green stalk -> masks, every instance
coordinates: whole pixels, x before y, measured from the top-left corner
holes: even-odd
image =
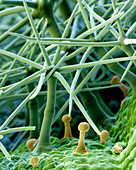
[[[38,103],[37,98],[35,98],[31,100],[31,98],[28,103],[29,113],[29,122],[30,126],[34,126],[37,128],[33,131],[30,131],[30,138],[33,139],[31,138],[36,138],[36,140],[39,136],[39,126],[38,121],[39,123],[38,119],[39,115],[38,114]],[[27,92],[29,93],[35,88],[34,83],[31,83],[27,85]]]
[[[48,152],[53,149],[50,143],[50,136],[51,126],[53,119],[55,111],[56,93],[56,85],[57,79],[51,76],[48,80],[47,82],[48,92],[47,99],[47,103],[46,108],[44,112],[44,117],[41,129],[40,138],[39,143],[36,149],[36,152]],[[40,12],[41,16],[48,19],[48,30],[52,37],[59,37],[61,36],[61,32],[57,24],[53,14],[53,5],[51,1],[41,1],[39,2],[39,6],[38,8]],[[56,60],[52,63],[55,64],[56,64],[57,61]],[[57,63],[56,67],[57,69],[57,65],[58,65]],[[55,68],[54,66],[54,70],[55,72]],[[56,56],[55,58],[57,58]],[[46,131],[45,129],[46,127]]]
[[[46,152],[50,152],[52,149],[52,147],[50,143],[50,138],[51,126],[55,112],[56,95],[56,85],[57,79],[52,76],[54,75],[52,75],[59,66],[63,61],[64,60],[66,55],[68,54],[66,53],[54,67],[48,74],[45,79],[44,81],[44,83],[46,79],[47,81],[48,93],[47,98],[47,102],[46,107],[44,112],[44,116],[41,129],[40,135],[40,139],[41,139],[37,147],[36,152],[40,152],[39,153],[46,151]],[[47,122],[48,120],[48,124]],[[46,127],[47,126],[49,127]]]
[[[51,125],[52,123],[55,112],[56,93],[56,89],[57,79],[51,76],[50,77],[47,81],[47,90],[48,88],[47,102],[46,107],[44,112],[44,116],[41,129],[39,142],[37,147],[36,148],[36,152],[40,153],[45,152],[49,152],[52,150],[52,146],[50,142]],[[38,2],[38,9],[41,16],[48,19],[48,25],[47,25],[49,33],[50,33],[52,37],[60,37],[61,33],[61,32],[58,26],[54,17],[53,10],[53,6],[52,1],[42,0]],[[55,62],[54,64],[56,64]],[[55,70],[55,67],[54,68]]]
[[[47,82],[48,91],[47,100],[46,108],[44,112],[44,116],[42,125],[40,135],[39,143],[36,149],[36,152],[41,153],[45,152],[49,152],[53,149],[52,148],[50,141],[51,125],[53,123],[51,123],[53,119],[55,113],[55,109],[56,93],[56,87],[57,79],[52,77],[50,77]]]
[[[38,146],[36,150],[36,152],[48,152],[53,149],[50,143],[50,136],[51,126],[53,118],[55,111],[55,106],[56,98],[55,100],[56,94],[56,83],[57,79],[51,76],[48,80],[47,82],[48,92],[47,99],[47,103],[46,108],[44,112],[44,117],[41,129],[40,138]],[[56,37],[60,37],[61,33],[57,25],[52,11],[50,2],[45,1],[41,1],[39,5],[39,10],[43,12],[43,16],[48,18],[48,30],[51,35],[51,36]],[[53,63],[56,64],[56,62]],[[45,129],[46,127],[46,131]],[[54,68],[55,70],[55,67]]]

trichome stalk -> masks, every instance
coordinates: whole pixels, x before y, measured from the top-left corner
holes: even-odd
[[[38,103],[37,98],[33,98],[35,99],[29,100],[28,104],[29,112],[29,122],[30,126],[34,126],[37,128],[33,131],[30,131],[30,139],[35,138],[37,139],[39,136],[39,127],[38,116],[39,118],[38,113]],[[31,83],[27,85],[27,92],[29,92],[29,93],[35,88],[34,83]]]
[[[38,145],[36,149],[36,152],[40,153],[45,152],[49,152],[52,150],[52,146],[50,142],[51,124],[52,126],[53,119],[55,112],[56,95],[56,91],[57,79],[52,76],[47,80],[47,89],[48,93],[47,96],[47,100],[46,107],[44,112],[44,116],[41,128],[39,141]],[[61,32],[56,22],[53,12],[53,2],[50,0],[51,1],[44,0],[40,0],[42,1],[38,1],[38,10],[40,14],[40,18],[41,17],[47,18],[48,22],[47,28],[49,32],[52,37],[59,37],[61,36]],[[54,64],[56,64],[55,62]]]
[[[56,87],[57,79],[52,77],[50,77],[47,82],[48,91],[47,100],[46,108],[45,108],[43,121],[40,134],[39,144],[38,144],[36,152],[40,153],[45,152],[49,152],[53,149],[52,148],[50,141],[51,126],[53,119],[55,111],[56,94]]]

